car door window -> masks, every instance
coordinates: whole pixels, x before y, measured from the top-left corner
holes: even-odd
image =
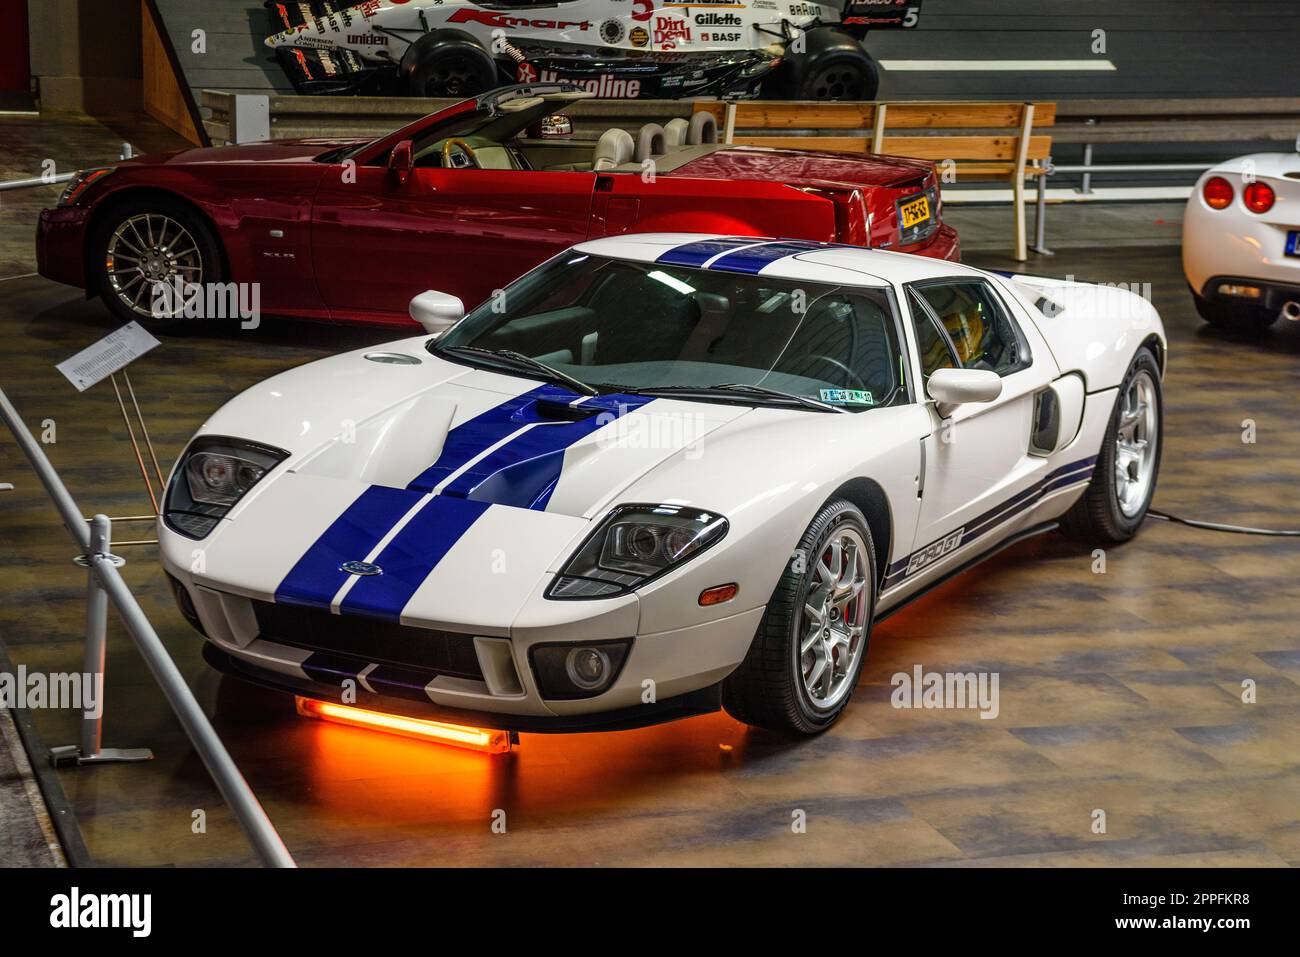
[[[927,380],[938,369],[959,367],[953,352],[947,336],[938,326],[937,320],[915,291],[910,291],[909,296],[909,305],[913,321],[923,379]]]
[[[981,280],[960,279],[939,281],[913,285],[912,292],[921,299],[938,321],[955,351],[958,362],[964,368],[991,370],[1004,377],[1027,367],[1031,361],[1028,348],[1020,331],[989,284]]]

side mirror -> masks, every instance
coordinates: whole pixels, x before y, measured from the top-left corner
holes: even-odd
[[[414,168],[413,143],[409,140],[402,140],[394,146],[389,156],[388,165],[390,172],[397,180],[400,185],[405,182]]]
[[[439,335],[457,323],[464,316],[464,306],[460,299],[452,295],[432,290],[428,290],[414,297],[409,304],[409,315],[431,335]]]
[[[1002,390],[1002,379],[994,372],[988,370],[945,368],[933,372],[927,381],[927,391],[930,397],[936,401],[936,410],[941,417],[947,418],[958,404],[989,402],[998,398]]]

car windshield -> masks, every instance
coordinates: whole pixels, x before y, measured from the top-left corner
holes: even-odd
[[[606,392],[663,392],[687,398],[755,404],[780,403],[780,393],[802,398],[808,408],[819,404],[857,411],[901,401],[905,391],[894,301],[886,289],[828,284],[608,258],[571,252],[548,262],[475,309],[429,348],[454,362],[498,362],[503,371],[534,378],[544,374],[537,362],[568,378]]]

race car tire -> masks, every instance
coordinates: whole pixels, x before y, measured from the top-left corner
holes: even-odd
[[[1254,334],[1261,333],[1276,321],[1278,314],[1256,306],[1236,304],[1207,299],[1193,292],[1196,311],[1207,323],[1219,329]]]
[[[805,36],[805,49],[800,53],[788,52],[784,61],[762,85],[763,98],[826,101],[871,101],[877,96],[879,77],[875,62],[865,51],[858,40],[842,30],[827,26],[812,29]]]
[[[403,58],[402,68],[407,80],[409,95],[423,97],[471,97],[500,86],[496,63],[485,49],[469,34],[454,30],[440,30],[424,35],[412,45]]]
[[[181,200],[159,195],[126,198],[112,204],[96,216],[88,242],[88,278],[91,288],[115,316],[125,322],[135,321],[152,330],[174,333],[196,332],[208,328],[213,317],[197,318],[155,316],[150,293],[139,297],[137,309],[126,303],[124,295],[136,299],[134,292],[145,280],[133,283],[131,257],[143,252],[140,236],[157,238],[158,244],[147,251],[161,267],[157,278],[163,281],[181,280],[204,287],[225,282],[226,268],[221,246],[211,225],[196,209]]]
[[[848,704],[864,663],[874,615],[877,579],[874,549],[870,529],[861,511],[847,500],[836,499],[823,506],[807,528],[774,591],[745,660],[722,684],[722,704],[728,714],[743,723],[771,730],[802,735],[818,734],[832,725]],[[826,583],[844,580],[834,575],[833,560],[822,562],[836,543],[844,559],[838,572],[852,581],[858,590],[841,612],[822,598],[836,593]],[[858,627],[857,641],[846,646],[844,668],[837,668],[834,653],[825,646],[804,648],[824,625],[823,636],[840,638]],[[821,702],[809,688],[809,674],[815,667],[820,652],[831,660],[831,681]],[[812,618],[814,604],[821,614]]]
[[[1089,544],[1121,543],[1133,537],[1145,518],[1157,483],[1163,442],[1163,403],[1160,371],[1157,360],[1148,347],[1138,349],[1120,387],[1090,482],[1083,495],[1061,519],[1061,530],[1074,539]],[[1120,444],[1130,448],[1139,441],[1145,441],[1143,457],[1127,471],[1133,481],[1145,480],[1129,494],[1129,483],[1120,484],[1117,464]],[[1121,431],[1127,429],[1126,420],[1135,416],[1132,437],[1121,443]],[[1150,406],[1150,417],[1137,410]],[[1139,431],[1143,433],[1142,440],[1136,439]]]

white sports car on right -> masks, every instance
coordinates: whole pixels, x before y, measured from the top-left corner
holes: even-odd
[[[1260,332],[1281,316],[1293,321],[1300,320],[1300,152],[1253,154],[1230,160],[1203,173],[1187,203],[1183,231],[1183,267],[1200,316],[1215,326]]]

